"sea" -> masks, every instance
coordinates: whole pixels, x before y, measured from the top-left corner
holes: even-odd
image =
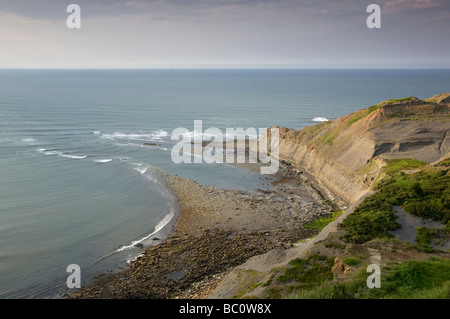
[[[254,190],[268,187],[269,177],[225,163],[174,163],[170,152],[183,136],[171,136],[176,128],[185,128],[191,136],[202,136],[202,131],[194,130],[194,120],[202,120],[202,129],[217,128],[224,132],[228,128],[256,129],[279,126],[297,129],[342,116],[388,99],[410,97],[427,98],[439,93],[450,92],[450,70],[363,69],[273,69],[193,70],[185,69],[107,70],[4,70],[0,71],[0,299],[57,298],[68,291],[69,265],[77,264],[80,268],[81,285],[86,285],[97,274],[117,271],[139,256],[144,248],[158,242],[170,233],[179,210],[179,205],[175,195],[164,181],[163,174],[176,175],[194,180],[201,184],[236,190]]]

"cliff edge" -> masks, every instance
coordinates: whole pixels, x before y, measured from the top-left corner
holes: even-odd
[[[438,160],[450,151],[450,93],[445,93],[423,100],[412,97],[388,100],[339,118],[299,130],[279,127],[280,140],[279,147],[279,159],[311,174],[327,188],[339,197],[350,204],[358,200],[362,195],[368,191],[378,176],[381,168],[387,159],[406,158],[412,158],[430,163]]]

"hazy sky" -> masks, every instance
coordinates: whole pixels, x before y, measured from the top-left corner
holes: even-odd
[[[105,0],[0,0],[0,68],[84,68],[225,67],[234,67],[357,68],[450,68],[450,0],[272,0]],[[381,6],[381,29],[369,29],[366,25],[366,8],[371,2]],[[81,29],[69,29],[66,24],[67,14],[66,9],[71,2],[81,6]]]

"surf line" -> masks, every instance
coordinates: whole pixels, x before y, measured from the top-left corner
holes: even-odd
[[[172,210],[171,212],[164,216],[164,217],[155,227],[153,232],[139,240],[132,242],[131,245],[125,246],[123,246],[117,250],[116,251],[116,252],[120,252],[134,247],[138,244],[141,243],[157,233],[165,227],[172,219],[174,215],[174,211]]]
[[[137,244],[141,243],[146,240],[160,231],[171,221],[175,214],[175,211],[171,210],[171,212],[165,215],[163,219],[156,225],[153,232],[139,240],[133,242],[129,245],[120,247],[120,248],[105,255],[93,262],[93,264],[95,264],[103,260],[116,253],[120,252],[134,248]]]

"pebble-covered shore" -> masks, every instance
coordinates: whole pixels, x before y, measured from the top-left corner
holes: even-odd
[[[167,239],[158,245],[147,248],[140,257],[123,270],[117,273],[100,275],[91,285],[70,294],[68,298],[202,298],[208,295],[218,284],[224,275],[253,256],[261,254],[275,248],[286,248],[301,240],[315,235],[318,231],[303,227],[306,223],[318,218],[326,216],[333,208],[323,204],[327,201],[322,199],[305,181],[286,169],[279,177],[273,190],[249,192],[225,190],[209,186],[203,186],[193,181],[174,176],[166,176],[167,181],[177,196],[181,207],[173,232]]]

